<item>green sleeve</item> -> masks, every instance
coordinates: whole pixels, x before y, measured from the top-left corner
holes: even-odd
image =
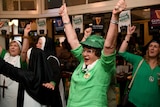
[[[4,57],[7,52],[5,49],[3,49],[0,55],[1,58],[5,58]]]
[[[105,69],[106,67],[106,71],[108,71],[112,73],[115,73],[116,69],[116,51],[113,53],[109,55],[105,55],[103,49],[101,52],[101,57],[100,58],[101,62],[104,67]]]
[[[71,52],[78,60],[79,61],[81,62],[83,59],[82,53],[83,49],[82,45],[81,45],[75,49],[71,50]]]
[[[20,62],[22,70],[23,69],[27,69],[27,65],[26,61],[22,61],[20,57]]]
[[[133,64],[139,62],[142,58],[143,57],[132,53],[126,52],[119,52],[117,53],[121,56],[127,61]]]
[[[49,82],[52,83],[55,87],[56,83],[53,81]]]

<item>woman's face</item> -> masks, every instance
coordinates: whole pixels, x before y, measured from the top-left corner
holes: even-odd
[[[42,39],[38,39],[38,41],[36,45],[37,48],[41,49],[42,47],[43,42]]]
[[[11,56],[16,56],[20,54],[20,48],[17,42],[16,41],[12,41],[9,46],[9,52]]]
[[[95,55],[95,52],[96,50],[92,48],[91,49],[84,47],[83,50],[82,54],[84,58],[84,63],[87,65],[91,64],[99,58]]]
[[[160,52],[160,47],[159,43],[155,42],[151,42],[149,45],[148,49],[148,53],[149,57],[153,58],[158,56]]]

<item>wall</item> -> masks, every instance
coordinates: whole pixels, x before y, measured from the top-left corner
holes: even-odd
[[[143,20],[141,21],[134,21],[133,24],[134,26],[135,23],[144,24],[144,30],[143,28],[144,36],[144,47],[152,38],[151,34],[150,36],[149,33],[149,28],[148,24],[149,20]]]
[[[44,3],[45,5],[44,0],[37,0],[37,10],[33,11],[2,11],[2,6],[0,6],[0,18],[32,18],[50,17],[54,17],[59,16],[59,8],[45,10]],[[101,2],[86,4],[82,5],[72,6],[68,7],[69,14],[72,15],[80,14],[91,13],[98,13],[111,12],[113,8],[117,2],[119,0],[110,0],[108,1]],[[138,7],[148,6],[160,4],[160,0],[153,0],[155,1],[149,0],[126,0],[127,4],[127,9],[132,9]],[[0,0],[0,4],[2,4],[2,0]]]
[[[4,36],[0,35],[0,46],[3,46],[1,47],[5,49],[6,48],[5,45],[5,40]]]

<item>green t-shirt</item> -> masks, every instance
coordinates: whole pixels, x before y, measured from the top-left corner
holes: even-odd
[[[84,60],[82,54],[83,49],[82,46],[81,46],[76,49],[71,51],[74,55],[80,62],[80,63],[75,70],[73,74],[71,79],[71,83],[69,95],[67,107],[107,107],[108,103],[107,102],[107,95],[106,95],[111,79],[112,72],[113,74],[115,70],[115,57],[116,51],[115,53],[108,56],[105,56],[102,50],[102,54],[99,60],[98,60],[93,68],[89,70],[89,72],[90,76],[87,78],[84,77],[85,73],[82,71],[82,67],[84,63]]]
[[[158,78],[157,73],[160,73],[160,66],[157,66],[153,69],[150,68],[149,64],[145,61],[144,60],[138,71],[135,78],[130,91],[129,96],[129,101],[136,105],[136,107],[160,107],[160,86],[158,86],[158,82],[157,80]],[[142,59],[142,57],[131,53],[125,52],[119,54],[126,59],[126,61],[130,62],[133,66],[133,73],[134,73],[139,63]],[[151,82],[149,79],[149,78],[151,75],[154,79],[155,80]]]

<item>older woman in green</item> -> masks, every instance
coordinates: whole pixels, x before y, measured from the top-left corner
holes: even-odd
[[[88,107],[102,107],[107,105],[106,92],[108,88],[110,82],[111,76],[113,73],[115,69],[115,53],[107,56],[105,56],[102,51],[101,59],[100,57],[101,51],[99,50],[103,48],[103,44],[104,42],[102,37],[101,36],[93,35],[89,37],[88,37],[86,41],[81,43],[83,45],[73,51],[72,49],[72,53],[77,57],[80,62],[79,66],[76,68],[73,74],[71,81],[70,93],[68,102],[68,106],[71,107],[75,105],[78,105],[78,107],[84,107],[84,105]],[[94,60],[94,62],[90,64],[87,65],[83,62],[87,62],[89,60]],[[95,55],[96,57],[91,57]],[[81,58],[84,56],[85,56],[85,58]],[[92,43],[92,48],[91,46]]]
[[[77,38],[77,35],[70,22],[69,16],[68,16],[66,4],[62,5],[59,12],[64,24],[65,31],[67,39],[72,49],[71,51],[74,55],[80,62],[80,63],[75,70],[73,74],[71,79],[71,83],[67,107],[107,107],[107,96],[106,94],[110,83],[111,77],[115,70],[115,57],[116,53],[115,51],[116,43],[118,28],[118,20],[120,12],[126,8],[126,4],[124,0],[119,0],[112,12],[112,15],[108,32],[106,36],[106,37],[105,41],[102,36],[98,35],[91,35],[89,34],[84,36],[85,39],[80,43]]]

